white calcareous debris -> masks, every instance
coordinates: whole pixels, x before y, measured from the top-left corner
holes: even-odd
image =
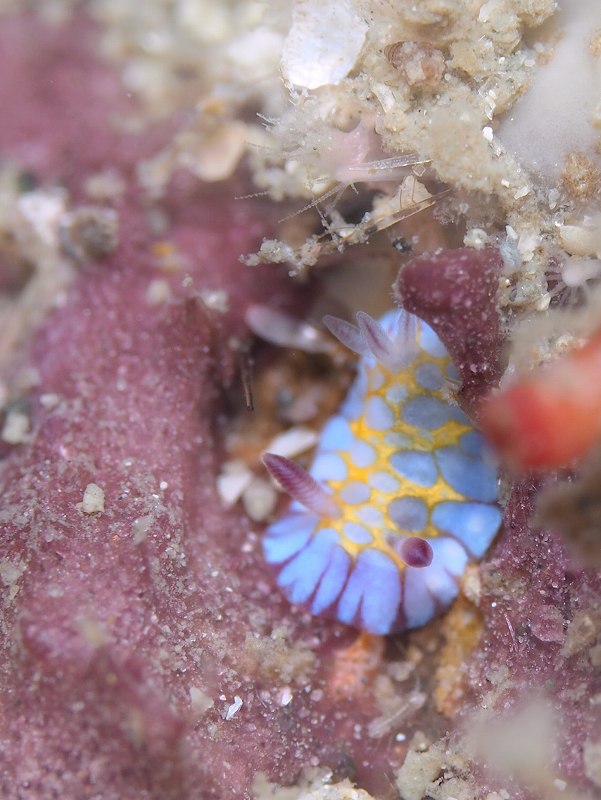
[[[539,234],[535,231],[526,230],[520,233],[517,243],[517,248],[524,264],[531,261],[539,244]]]
[[[302,791],[298,796],[298,800],[373,800],[372,796],[364,790],[353,785],[349,779],[344,779],[343,781],[333,784],[328,784],[305,791]]]
[[[236,120],[227,120],[215,124],[211,129],[202,132],[203,135],[198,137],[198,143],[188,159],[187,155],[189,150],[187,141],[180,142],[178,165],[187,167],[204,181],[211,182],[225,180],[232,175],[240,160],[246,148],[246,142],[248,138],[247,128],[245,124]]]
[[[89,483],[84,491],[82,503],[78,505],[83,513],[91,514],[105,511],[105,494],[103,489],[95,483]]]
[[[225,713],[224,717],[225,721],[230,721],[238,712],[242,706],[243,702],[241,698],[235,694],[233,703],[229,705]]]
[[[30,224],[33,234],[44,244],[51,248],[59,246],[59,229],[67,209],[67,198],[65,190],[57,189],[55,190],[35,191],[24,194],[18,199],[18,210],[22,216]]]
[[[401,72],[406,82],[411,86],[425,86],[434,87],[439,84],[443,76],[445,68],[445,58],[441,51],[424,42],[409,41],[396,43],[387,47],[385,51],[386,56],[391,65]]]
[[[62,251],[60,235],[61,222],[67,212],[69,199],[66,190],[55,188],[22,192],[19,188],[19,176],[8,163],[0,169],[0,245],[7,263],[16,265],[18,282],[14,292],[9,295],[3,290],[0,295],[0,366],[6,366],[10,362],[12,353],[40,323],[50,308],[66,303],[65,289],[74,275],[73,267]]]
[[[253,473],[241,460],[232,460],[224,464],[222,471],[217,477],[216,481],[217,491],[222,502],[225,508],[231,508],[242,496],[253,480]]]
[[[171,288],[168,282],[162,279],[154,279],[150,281],[146,290],[145,297],[149,305],[156,306],[164,303],[171,299],[172,295]]]
[[[292,26],[284,43],[281,64],[282,75],[287,83],[300,88],[313,89],[332,84],[337,84],[349,74],[355,65],[363,47],[368,29],[367,23],[357,13],[351,0],[297,0],[294,7]]]
[[[272,482],[261,478],[254,478],[242,495],[242,499],[245,511],[252,520],[258,522],[265,520],[274,510],[277,502],[277,492]]]
[[[264,239],[257,253],[251,254],[241,257],[241,261],[248,266],[256,266],[263,263],[279,264],[284,263],[291,267],[291,273],[300,272],[305,268],[315,266],[323,252],[323,246],[313,237],[309,237],[298,249],[291,245],[276,239]]]
[[[289,705],[293,698],[293,694],[292,690],[290,686],[285,686],[278,692],[278,704],[283,707]]]
[[[26,563],[18,559],[14,560],[5,558],[0,561],[0,578],[5,588],[8,600],[12,601],[18,593],[20,588],[20,580],[26,569]]]
[[[467,247],[471,247],[477,250],[483,250],[488,242],[488,236],[485,230],[481,228],[472,228],[464,235],[464,245]]]
[[[21,410],[15,408],[8,411],[4,423],[1,434],[2,441],[12,445],[21,444],[27,441],[29,437],[30,427],[30,420],[28,415]]]
[[[132,527],[133,539],[134,544],[139,544],[146,540],[149,531],[155,518],[149,514],[140,517],[135,520]]]
[[[50,410],[54,409],[60,403],[60,398],[57,394],[53,393],[45,393],[39,396],[40,403],[45,409]]]
[[[265,76],[275,72],[279,64],[283,41],[283,34],[264,26],[245,32],[231,41],[226,47],[226,58],[235,64],[238,69],[246,75],[249,81],[255,80],[260,81],[265,80]]]
[[[218,313],[226,313],[229,309],[229,296],[227,290],[223,289],[209,289],[200,291],[200,296],[202,301],[207,308]]]
[[[190,705],[192,714],[195,720],[200,719],[208,710],[214,706],[214,701],[207,693],[197,686],[193,686],[189,688]]]

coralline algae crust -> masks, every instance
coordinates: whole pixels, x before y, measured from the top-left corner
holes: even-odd
[[[309,618],[278,599],[260,554],[260,527],[279,497],[259,474],[258,455],[271,440],[304,459],[323,418],[336,411],[354,367],[317,329],[323,312],[380,311],[389,305],[392,280],[397,301],[432,325],[458,365],[462,381],[457,399],[471,418],[503,374],[504,385],[578,344],[597,325],[599,261],[598,163],[589,123],[550,127],[548,163],[513,144],[510,116],[544,119],[533,99],[576,44],[594,75],[600,54],[595,37],[584,52],[581,20],[597,6],[571,3],[536,0],[311,3],[149,1],[141,5],[102,0],[73,12],[72,2],[57,0],[20,16],[17,1],[2,11],[0,105],[9,111],[0,130],[0,317],[2,506],[3,664],[2,794],[7,798],[61,797],[227,799],[277,792],[285,797],[390,796],[393,784],[404,798],[595,797],[599,789],[599,574],[582,568],[551,529],[561,521],[566,536],[580,536],[580,557],[599,552],[594,536],[599,468],[594,460],[561,491],[563,517],[540,490],[542,478],[503,476],[506,532],[482,567],[467,574],[459,602],[444,620],[392,642],[353,634],[342,626]],[[295,325],[275,324],[286,350],[246,349],[251,303],[294,314]],[[560,68],[560,113],[568,123],[593,101],[589,79],[570,92],[571,71]],[[309,282],[304,288],[270,265],[255,273],[236,259],[255,250],[249,262],[278,261]],[[316,74],[303,59],[320,46],[324,55]],[[343,12],[347,35],[331,35],[338,6]],[[271,332],[264,313],[254,323],[260,335]],[[249,179],[234,176],[242,160]],[[289,84],[280,79],[282,52]],[[310,338],[319,348],[300,352]]]

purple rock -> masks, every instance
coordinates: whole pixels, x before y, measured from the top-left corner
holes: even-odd
[[[8,385],[21,366],[35,366],[40,383],[17,401],[31,418],[32,439],[4,446],[0,454],[0,576],[3,604],[0,662],[2,695],[0,787],[5,800],[100,798],[104,800],[237,800],[250,797],[257,772],[279,783],[294,783],[304,766],[330,766],[336,779],[349,776],[379,797],[390,797],[394,770],[402,763],[410,736],[420,728],[431,741],[474,724],[475,715],[488,703],[493,727],[540,693],[556,712],[557,750],[547,774],[598,795],[600,711],[599,646],[601,595],[599,572],[576,568],[555,535],[533,530],[530,521],[538,488],[527,481],[512,484],[506,513],[507,529],[482,568],[483,636],[468,661],[462,696],[452,720],[439,718],[433,703],[440,623],[384,645],[289,607],[276,591],[246,515],[223,508],[214,484],[224,458],[229,406],[243,405],[236,379],[236,341],[248,336],[243,315],[250,302],[301,309],[305,295],[276,268],[244,269],[237,257],[256,248],[280,213],[259,201],[233,201],[246,188],[239,183],[206,189],[180,173],[155,208],[169,224],[160,241],[148,221],[148,206],[135,181],[135,166],[170,140],[166,125],[135,135],[119,132],[110,121],[133,109],[114,72],[95,55],[95,29],[82,16],[65,28],[50,28],[32,16],[4,16],[0,24],[0,105],[6,112],[0,127],[0,152],[19,163],[44,188],[57,181],[68,189],[73,203],[82,202],[86,177],[110,167],[123,177],[126,192],[111,205],[119,214],[119,245],[113,254],[83,267],[58,308],[23,346],[6,378]],[[403,268],[396,286],[402,303],[435,327],[461,369],[469,409],[500,376],[500,338],[495,298],[500,261],[496,252],[459,250],[418,257]],[[185,260],[184,273],[161,271],[156,254],[168,246]],[[209,311],[198,298],[201,291],[225,291],[228,311]],[[165,302],[149,302],[149,284],[158,278],[168,286]],[[0,286],[19,289],[8,262]],[[480,772],[481,788],[500,789],[500,782]],[[415,663],[402,660],[408,649],[421,655]],[[523,780],[511,797],[526,797]]]
[[[433,327],[449,351],[460,371],[463,382],[462,399],[470,410],[489,387],[497,384],[502,372],[500,360],[501,338],[496,300],[499,275],[502,264],[499,252],[491,249],[480,251],[465,248],[424,254],[412,259],[401,268],[394,287],[395,297],[402,306],[423,319]]]

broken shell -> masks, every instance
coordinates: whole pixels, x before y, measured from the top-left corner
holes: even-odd
[[[284,43],[281,64],[282,75],[288,84],[307,89],[315,89],[325,85],[336,84],[346,77],[353,68],[363,47],[368,27],[366,22],[356,13],[350,0],[298,0],[294,7],[292,26]]]

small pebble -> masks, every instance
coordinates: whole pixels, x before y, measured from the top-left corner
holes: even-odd
[[[82,513],[91,514],[105,511],[105,494],[102,488],[94,483],[89,483],[86,487],[81,505]]]

